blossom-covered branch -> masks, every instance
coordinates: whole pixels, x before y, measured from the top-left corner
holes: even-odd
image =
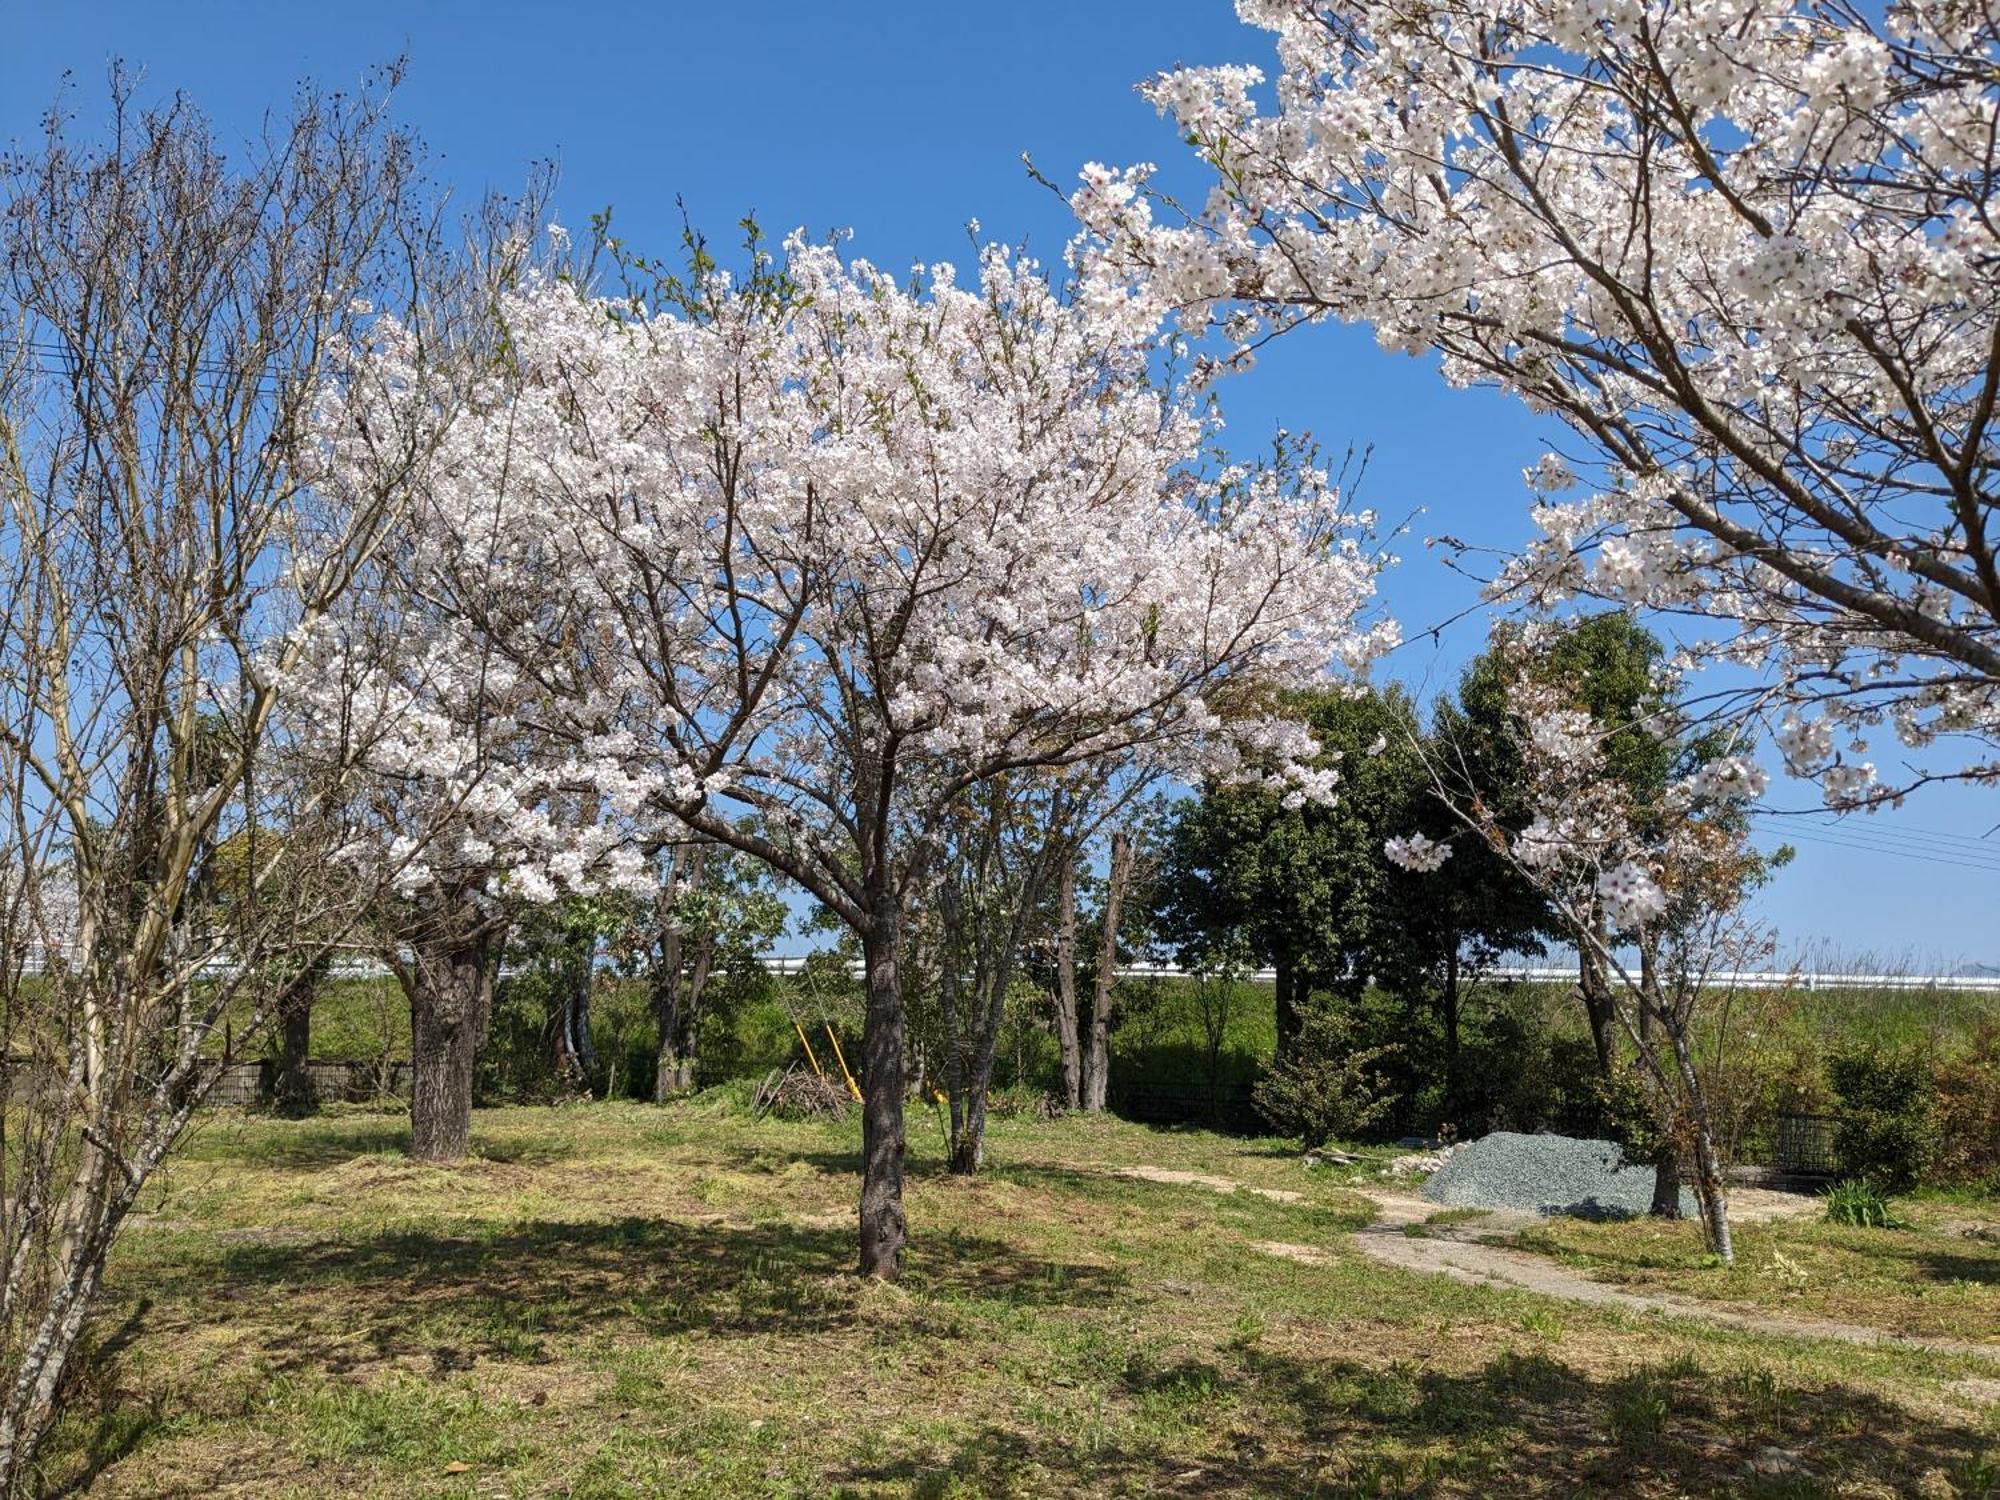
[[[1183,68],[1145,87],[1220,176],[1199,213],[1185,216],[1150,188],[1150,169],[1087,168],[1073,204],[1091,234],[1078,253],[1099,297],[1222,327],[1244,355],[1271,333],[1330,315],[1371,324],[1385,348],[1440,352],[1449,383],[1493,382],[1572,427],[1589,461],[1550,457],[1530,471],[1539,537],[1498,580],[1499,591],[1547,605],[1580,591],[1708,620],[1690,659],[1726,659],[1760,669],[1739,707],[1769,721],[1792,772],[1818,778],[1832,805],[1874,803],[1926,778],[2000,778],[2000,583],[1995,420],[2000,388],[2000,88],[2000,14],[1974,0],[1904,0],[1878,13],[1837,0],[1615,0],[1242,0],[1244,18],[1276,34],[1276,110],[1264,113],[1257,68]],[[1886,779],[1869,740],[1884,725],[1908,750],[1908,766]]]

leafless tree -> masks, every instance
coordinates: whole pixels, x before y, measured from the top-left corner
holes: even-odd
[[[0,157],[0,909],[0,1076],[7,1094],[0,1169],[0,1493],[25,1490],[115,1237],[216,1077],[312,979],[383,873],[356,869],[340,800],[297,773],[280,725],[299,632],[341,598],[395,521],[393,488],[335,507],[314,492],[302,439],[318,379],[378,306],[417,322],[441,224],[412,143],[384,114],[393,68],[352,96],[305,91],[253,141],[228,148],[187,102],[141,107],[128,77],[115,74],[103,143],[81,143],[59,110],[38,145]]]

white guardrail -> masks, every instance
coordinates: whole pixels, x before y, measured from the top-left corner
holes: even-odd
[[[1946,991],[2000,995],[2000,975],[1938,975],[1831,973],[1786,971],[1718,971],[1707,978],[1706,987],[1777,987],[1792,984],[1811,990],[1853,989],[1858,990]],[[1576,981],[1579,971],[1573,966],[1500,966],[1466,972],[1465,982],[1567,983]],[[1171,963],[1134,963],[1118,967],[1116,977],[1134,979],[1199,977]],[[376,959],[354,958],[331,966],[330,976],[340,978],[387,978],[391,971]],[[767,972],[784,976],[804,972],[812,955],[766,955],[759,960]],[[1241,975],[1244,979],[1268,984],[1275,981],[1275,970],[1265,969]],[[45,966],[37,955],[29,955],[22,971],[39,974]],[[227,965],[219,962],[204,966],[212,971],[227,972]],[[859,961],[847,965],[853,975],[861,974]],[[512,966],[504,966],[502,973],[513,973]]]

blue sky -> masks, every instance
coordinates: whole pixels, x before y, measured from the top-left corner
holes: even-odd
[[[781,0],[738,6],[582,0],[562,8],[500,0],[348,0],[336,7],[230,0],[96,0],[89,6],[15,6],[0,63],[0,138],[30,137],[68,70],[82,121],[97,119],[113,56],[144,69],[143,97],[186,90],[225,130],[246,133],[304,77],[346,87],[372,65],[406,52],[413,63],[398,110],[430,143],[436,174],[466,195],[519,185],[533,161],[559,162],[558,213],[579,229],[594,210],[612,205],[620,234],[640,249],[670,254],[679,226],[676,195],[719,242],[752,210],[769,230],[851,228],[853,250],[887,266],[966,257],[966,220],[1054,261],[1072,228],[1063,205],[1022,170],[1022,152],[1061,184],[1086,160],[1161,162],[1168,182],[1200,184],[1174,134],[1131,92],[1134,82],[1175,62],[1269,61],[1264,36],[1239,25],[1227,0],[1019,0],[1002,7],[877,0],[865,5]],[[1360,329],[1307,329],[1266,351],[1256,371],[1223,387],[1232,432],[1248,447],[1278,424],[1315,433],[1327,446],[1373,445],[1365,499],[1390,518],[1423,509],[1383,590],[1410,641],[1386,667],[1423,697],[1449,686],[1485,631],[1477,619],[1426,635],[1474,602],[1474,591],[1421,545],[1432,534],[1506,547],[1526,534],[1526,494],[1518,475],[1548,445],[1524,411],[1492,392],[1449,392],[1425,362],[1381,352]],[[2000,834],[1983,848],[1972,842],[2000,823],[2000,793],[1921,793],[1905,811],[1836,825],[1796,824],[1799,858],[1760,900],[1787,947],[1813,943],[1930,963],[2000,962]],[[1783,808],[1813,805],[1811,789],[1777,781],[1770,800]]]

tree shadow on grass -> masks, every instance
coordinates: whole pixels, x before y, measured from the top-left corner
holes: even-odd
[[[190,1268],[183,1295],[220,1304],[281,1306],[282,1288],[339,1293],[338,1327],[286,1326],[279,1310],[264,1345],[274,1368],[340,1374],[368,1364],[428,1357],[437,1372],[467,1368],[482,1359],[545,1360],[544,1340],[606,1328],[650,1338],[693,1332],[712,1337],[817,1334],[871,1322],[864,1305],[875,1290],[848,1273],[856,1255],[852,1230],[763,1224],[746,1226],[628,1217],[604,1222],[539,1221],[459,1235],[427,1228],[305,1244],[232,1246],[215,1266]],[[1127,1280],[1120,1269],[1036,1259],[994,1238],[949,1233],[929,1236],[908,1253],[904,1288],[938,1304],[995,1300],[1014,1305],[1103,1306],[1122,1294]]]
[[[109,1331],[88,1331],[71,1364],[58,1405],[65,1413],[49,1439],[40,1464],[47,1496],[82,1493],[102,1473],[130,1453],[167,1422],[170,1415],[163,1394],[138,1403],[117,1390],[116,1377],[119,1358],[143,1332],[153,1299],[141,1296]]]
[[[191,1161],[228,1160],[304,1173],[339,1168],[359,1158],[407,1159],[412,1132],[406,1115],[347,1117],[319,1117],[297,1122],[284,1122],[282,1128],[204,1132],[186,1157]],[[528,1165],[548,1164],[574,1156],[576,1148],[572,1142],[543,1136],[491,1136],[474,1129],[468,1161]]]
[[[1867,1392],[1839,1386],[1744,1395],[1711,1372],[1660,1367],[1598,1377],[1541,1354],[1501,1353],[1478,1369],[1460,1373],[1309,1358],[1238,1344],[1215,1361],[1193,1357],[1157,1366],[1134,1362],[1109,1388],[1114,1416],[1083,1441],[1080,1423],[1040,1422],[1030,1429],[984,1424],[946,1451],[850,1464],[829,1475],[829,1487],[898,1485],[917,1495],[1133,1492],[1169,1496],[1256,1495],[1367,1496],[1434,1493],[1534,1494],[1715,1493],[1807,1495],[1858,1483],[1899,1492],[1927,1472],[1953,1477],[1975,1472],[1988,1441],[1976,1427],[1929,1421]]]
[[[309,1171],[339,1166],[359,1156],[394,1155],[408,1151],[411,1131],[406,1116],[371,1115],[348,1117],[317,1117],[272,1128],[266,1120],[205,1123],[190,1136],[180,1156],[189,1163],[224,1161],[279,1167],[293,1171]]]
[[[1913,1235],[1906,1238],[1897,1235],[1898,1243],[1877,1245],[1871,1252],[1879,1258],[1894,1259],[1906,1263],[1916,1275],[1928,1280],[1944,1282],[1971,1282],[1989,1286],[2000,1285],[2000,1256],[1968,1254],[1935,1248],[1934,1240]]]
[[[741,1171],[767,1171],[795,1163],[807,1166],[823,1175],[858,1179],[864,1166],[860,1151],[795,1151],[776,1146],[758,1146],[730,1144],[722,1147],[719,1154],[733,1169]],[[905,1166],[906,1179],[942,1175],[942,1164],[933,1164],[921,1159],[907,1159]]]

